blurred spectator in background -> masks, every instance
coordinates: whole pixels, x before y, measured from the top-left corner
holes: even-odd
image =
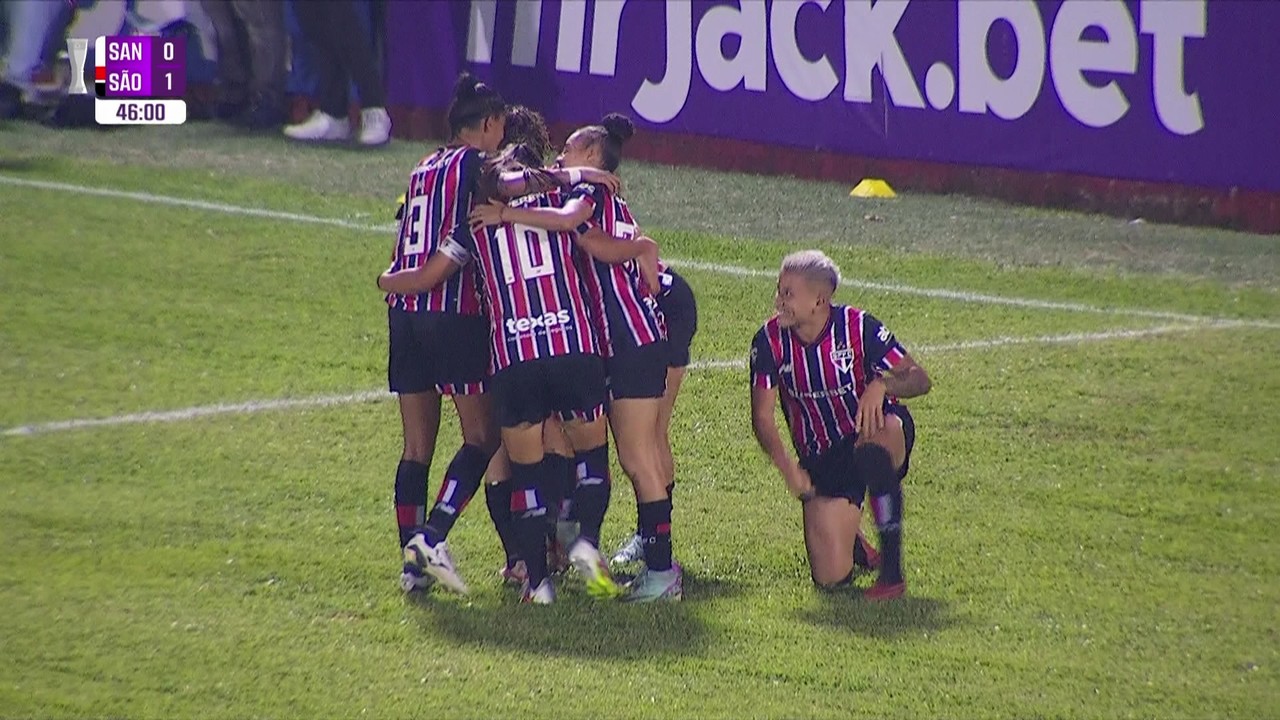
[[[383,145],[390,139],[391,121],[385,107],[385,93],[370,39],[362,32],[355,0],[304,0],[293,5],[295,15],[307,41],[315,49],[314,60],[319,78],[317,98],[318,108],[302,123],[284,127],[284,134],[293,139],[305,141],[342,141],[351,138],[351,129],[348,117],[348,89],[353,81],[361,108],[357,142],[367,146]]]
[[[37,73],[45,69],[47,75],[52,68],[52,62],[65,43],[65,33],[74,13],[74,3],[63,0],[0,0],[0,62],[3,66],[3,72],[0,76],[0,118],[14,118],[20,114],[24,104],[38,100],[45,89],[41,85],[51,85],[47,77],[43,83],[37,83]]]
[[[217,36],[219,95],[214,114],[218,119],[231,121],[254,130],[277,129],[285,120],[284,101],[287,48],[283,4],[277,0],[202,0],[202,7],[212,23]]]

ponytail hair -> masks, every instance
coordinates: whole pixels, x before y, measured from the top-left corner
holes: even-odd
[[[500,94],[469,72],[462,72],[455,83],[453,97],[447,113],[450,135],[456,137],[463,129],[477,127],[487,118],[502,115],[506,109],[506,104]]]
[[[602,152],[602,165],[604,170],[614,172],[618,167],[621,161],[623,144],[633,136],[635,131],[634,123],[626,115],[618,113],[611,113],[604,116],[598,125],[588,126],[582,129],[593,144],[599,144]]]

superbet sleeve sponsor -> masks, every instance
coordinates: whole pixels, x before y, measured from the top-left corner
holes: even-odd
[[[863,332],[863,345],[866,364],[872,376],[876,372],[890,371],[899,364],[906,355],[906,351],[898,341],[891,331],[876,318],[868,313],[864,315],[862,320]]]
[[[756,334],[752,343],[749,359],[750,374],[752,386],[762,388],[771,388],[778,385],[778,377],[777,366],[764,326]]]

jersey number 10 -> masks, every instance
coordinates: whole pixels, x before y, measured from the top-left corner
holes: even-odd
[[[498,259],[501,266],[504,281],[509,285],[519,280],[529,280],[553,274],[555,270],[552,258],[551,238],[546,230],[523,225],[502,226],[497,234]],[[510,253],[513,246],[515,251],[515,260],[518,265],[518,274]]]

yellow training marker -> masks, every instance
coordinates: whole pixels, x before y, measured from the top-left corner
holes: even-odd
[[[893,198],[897,195],[885,180],[873,178],[865,178],[858,183],[850,192],[850,197],[873,198]]]

